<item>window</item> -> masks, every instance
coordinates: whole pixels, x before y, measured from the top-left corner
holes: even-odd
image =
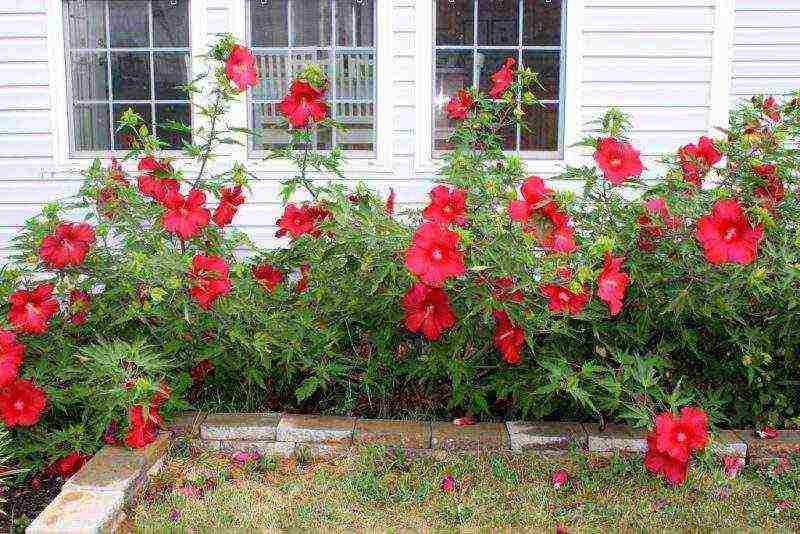
[[[277,105],[288,91],[292,78],[308,63],[317,63],[324,67],[331,82],[327,94],[332,117],[346,128],[345,132],[320,127],[315,131],[313,142],[317,149],[340,148],[358,155],[373,156],[376,144],[375,120],[376,42],[374,0],[249,0],[249,39],[263,82],[252,90],[248,111],[251,127],[261,135],[251,148],[257,151],[286,146],[288,139]]]
[[[127,149],[128,145],[125,132],[116,132],[116,123],[125,109],[131,108],[139,114],[157,135],[169,143],[170,148],[181,148],[183,135],[159,127],[173,120],[191,125],[191,114],[188,93],[177,87],[189,81],[190,48],[189,0],[63,0],[64,9],[69,125],[71,152],[91,152]]]
[[[476,87],[486,92],[492,84],[490,78],[507,57],[513,57],[521,65],[538,73],[543,88],[536,96],[544,106],[535,106],[525,109],[525,128],[512,128],[504,133],[504,146],[507,150],[524,152],[527,157],[556,158],[561,152],[562,112],[560,104],[562,100],[563,32],[562,0],[435,0],[433,142],[433,151],[449,149],[448,138],[455,125],[447,118],[445,107],[451,95],[461,88]]]

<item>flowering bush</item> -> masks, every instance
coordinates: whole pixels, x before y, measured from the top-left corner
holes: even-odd
[[[462,415],[622,419],[647,427],[659,412],[698,403],[714,421],[735,424],[797,424],[800,337],[797,306],[800,288],[796,139],[800,125],[800,98],[781,104],[760,98],[735,110],[725,139],[702,138],[660,161],[661,178],[645,178],[639,150],[627,139],[628,118],[612,109],[597,124],[596,134],[581,141],[595,162],[548,179],[525,175],[521,159],[503,152],[501,135],[537,106],[537,75],[508,60],[494,76],[488,94],[466,89],[454,95],[446,110],[458,124],[429,203],[421,210],[399,210],[393,191],[385,199],[361,185],[351,188],[319,177],[340,176],[341,153],[310,150],[314,128],[342,128],[328,116],[325,73],[313,64],[304,69],[280,105],[292,142],[269,156],[294,162],[298,174],[283,181],[284,212],[276,223],[284,247],[262,251],[232,225],[248,196],[249,173],[237,163],[224,170],[220,148],[259,133],[225,124],[226,109],[260,78],[252,54],[227,36],[210,50],[210,72],[187,86],[203,119],[184,151],[198,162],[183,169],[159,151],[163,145],[131,110],[123,114],[121,127],[131,133],[132,149],[121,162],[93,163],[76,198],[46,207],[16,239],[14,260],[4,268],[0,293],[7,322],[0,332],[0,418],[13,432],[18,460],[69,472],[102,442],[145,446],[171,413],[190,408],[223,411],[282,409],[375,415]],[[650,467],[677,481],[681,466],[700,443],[681,448],[660,439],[661,428],[685,422],[658,415]],[[186,133],[190,127],[172,122],[164,127]],[[560,183],[580,192],[558,191]]]

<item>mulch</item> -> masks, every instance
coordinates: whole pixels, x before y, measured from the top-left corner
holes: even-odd
[[[37,517],[40,512],[58,495],[65,481],[62,477],[40,475],[27,478],[5,490],[5,498],[6,502],[0,505],[4,513],[0,514],[0,532],[24,532],[24,527]]]

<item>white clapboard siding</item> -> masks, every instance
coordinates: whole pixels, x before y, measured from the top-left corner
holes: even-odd
[[[735,0],[734,45],[732,64],[732,84],[731,99],[733,104],[756,94],[786,95],[800,88],[800,2],[793,0]]]

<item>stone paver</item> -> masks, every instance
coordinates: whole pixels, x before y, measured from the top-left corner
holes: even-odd
[[[763,439],[758,437],[753,430],[742,430],[738,432],[747,444],[747,452],[749,457],[753,459],[760,460],[785,457],[794,454],[800,454],[800,431],[778,431],[778,437],[771,439]]]
[[[365,443],[397,446],[408,449],[421,449],[430,448],[431,442],[431,424],[427,422],[395,420],[370,420],[360,419],[356,421],[354,439],[354,443],[361,444]]]
[[[288,442],[308,442],[352,445],[355,423],[355,418],[346,417],[314,416],[286,414],[281,417],[277,430],[277,441]]]
[[[590,452],[609,453],[619,452],[628,453],[639,453],[644,454],[647,450],[646,435],[646,431],[642,430],[633,429],[624,425],[614,424],[608,424],[605,429],[601,431],[598,424],[586,425],[588,437],[588,448]]]
[[[175,417],[171,421],[166,424],[165,430],[172,432],[175,436],[193,439],[199,437],[200,427],[206,418],[206,414],[202,413],[185,413]]]
[[[250,440],[267,441],[276,439],[278,422],[280,418],[280,413],[246,414],[222,413],[220,414],[209,414],[201,426],[200,435],[201,439],[218,440]]]
[[[431,445],[433,449],[438,449],[458,451],[488,451],[509,449],[508,431],[505,424],[497,423],[478,423],[467,426],[458,426],[450,422],[433,422],[432,427],[432,434]]]
[[[721,430],[717,432],[712,441],[711,450],[718,455],[731,455],[746,458],[748,449],[747,444],[744,439],[740,436],[739,431],[731,430]]]
[[[267,456],[289,457],[294,454],[295,444],[291,442],[261,441],[240,441],[226,440],[214,442],[215,447],[208,450],[216,450],[220,452],[230,453],[241,452],[255,452]]]
[[[107,491],[99,492],[74,488],[67,488],[60,493],[40,514],[26,530],[26,534],[93,534],[110,531],[114,525],[125,501],[125,491]]]
[[[123,447],[105,447],[91,458],[81,470],[66,482],[64,487],[68,489],[83,490],[99,492],[124,492],[141,477],[149,466],[145,456]]]
[[[567,450],[572,446],[585,451],[588,447],[587,433],[581,423],[532,422],[511,421],[507,423],[511,450],[530,451],[554,452]]]

